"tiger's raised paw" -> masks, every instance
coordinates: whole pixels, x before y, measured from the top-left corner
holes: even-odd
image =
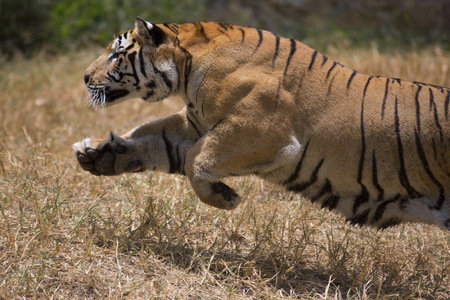
[[[125,172],[139,172],[143,171],[143,166],[140,160],[131,160],[124,168],[119,167],[117,163],[119,157],[127,154],[127,141],[123,139],[111,132],[108,139],[102,142],[96,141],[86,138],[81,142],[75,143],[73,146],[77,160],[83,170],[87,171],[94,175],[98,176],[102,175],[107,176],[118,175]]]

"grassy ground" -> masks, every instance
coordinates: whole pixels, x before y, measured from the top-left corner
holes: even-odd
[[[227,212],[208,207],[197,200],[186,178],[155,173],[96,178],[81,170],[76,164],[71,145],[85,137],[105,137],[110,130],[122,133],[146,121],[177,111],[183,105],[179,100],[173,99],[150,105],[137,100],[123,103],[106,111],[93,111],[82,101],[85,95],[82,79],[83,71],[101,51],[96,49],[66,56],[37,55],[31,61],[18,58],[11,61],[0,60],[1,73],[0,78],[0,299],[44,298],[177,299],[404,299],[450,299],[450,234],[434,227],[419,225],[400,226],[381,232],[349,226],[341,217],[318,208],[302,198],[252,177],[233,179],[228,182],[242,194],[244,201],[235,211]],[[364,51],[343,47],[327,49],[327,56],[364,73],[397,77],[450,86],[450,54],[433,47],[419,52],[380,54],[374,46]]]

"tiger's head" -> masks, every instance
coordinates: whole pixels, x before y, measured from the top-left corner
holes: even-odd
[[[173,56],[174,47],[173,38],[159,27],[140,18],[135,19],[135,28],[120,35],[111,42],[100,57],[89,66],[84,75],[84,79],[92,106],[97,107],[105,107],[132,98],[140,98],[150,102],[154,102],[165,99],[172,93],[178,79],[178,75]]]

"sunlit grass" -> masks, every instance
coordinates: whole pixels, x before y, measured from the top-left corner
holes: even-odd
[[[100,48],[63,56],[36,55],[33,59],[0,60],[0,218],[0,298],[142,298],[265,299],[288,298],[317,299],[450,299],[450,234],[434,227],[416,224],[397,227],[384,231],[348,226],[340,216],[318,208],[302,198],[253,177],[231,179],[227,181],[239,191],[244,201],[235,211],[227,212],[209,207],[198,201],[185,177],[154,173],[97,178],[83,171],[76,164],[71,145],[85,137],[105,137],[111,129],[120,134],[142,123],[177,111],[183,105],[177,98],[150,105],[137,100],[120,104],[103,112],[90,110],[83,101],[85,94],[82,77],[85,68],[100,52]],[[450,55],[436,47],[417,52],[382,54],[373,47],[366,51],[351,49],[328,49],[327,56],[363,73],[396,77],[450,86]]]

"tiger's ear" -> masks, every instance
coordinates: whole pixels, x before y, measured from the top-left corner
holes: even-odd
[[[135,22],[135,29],[139,36],[145,41],[147,41],[154,46],[158,46],[164,42],[166,38],[166,35],[163,30],[154,24],[150,23],[139,17],[136,17]]]

